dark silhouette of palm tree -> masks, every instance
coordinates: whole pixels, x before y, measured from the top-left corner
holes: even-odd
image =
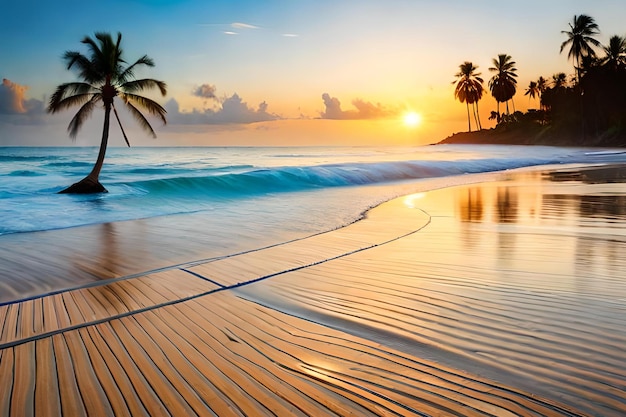
[[[567,76],[565,73],[561,72],[557,73],[552,76],[552,80],[553,88],[557,89],[562,87],[566,87],[567,85]]]
[[[602,45],[593,36],[600,33],[597,25],[592,17],[584,15],[575,15],[572,22],[568,24],[571,30],[560,32],[567,35],[568,39],[561,44],[560,50],[561,54],[565,48],[569,45],[568,58],[574,60],[574,65],[577,76],[577,83],[580,83],[581,62],[586,57],[595,58],[596,55],[592,45],[598,47]]]
[[[603,46],[603,50],[606,55],[600,60],[601,64],[607,66],[612,69],[616,70],[617,68],[626,66],[626,38],[615,35],[609,39],[609,43],[607,46]]]
[[[529,85],[526,89],[525,95],[529,96],[529,101],[531,100],[530,99],[534,99],[540,97],[541,93],[539,89],[538,85],[536,81],[530,81]]]
[[[542,76],[540,76],[537,80],[537,87],[539,91],[540,94],[544,92],[548,87],[547,82],[548,84],[548,80],[547,80]]]
[[[471,133],[471,120],[470,116],[469,105],[472,104],[477,127],[479,130],[481,127],[480,118],[478,112],[478,102],[482,97],[484,89],[482,85],[483,79],[479,76],[482,74],[474,72],[479,68],[474,66],[472,62],[466,61],[463,64],[459,65],[459,72],[454,76],[458,79],[451,84],[456,84],[454,95],[461,103],[465,102],[467,107],[468,124],[468,128]]]
[[[82,106],[69,123],[68,130],[71,138],[74,140],[79,130],[97,105],[102,105],[104,109],[104,122],[99,153],[95,165],[87,177],[64,190],[60,193],[86,193],[107,192],[99,181],[99,175],[102,168],[108,143],[110,114],[112,108],[127,145],[130,146],[114,104],[114,98],[118,96],[143,129],[156,138],[155,133],[147,119],[137,107],[143,108],[150,114],[158,117],[165,123],[166,110],[156,102],[136,93],[146,90],[156,88],[164,95],[166,94],[166,83],[153,79],[134,79],[135,70],[141,66],[154,67],[154,62],[146,54],[130,65],[126,65],[121,47],[122,34],[118,33],[116,42],[109,33],[95,33],[95,40],[87,36],[81,41],[89,49],[89,57],[78,52],[66,51],[63,57],[68,70],[75,69],[83,82],[72,82],[59,85],[51,97],[47,110],[52,114],[77,105]]]
[[[501,102],[506,103],[506,109],[507,115],[510,114],[508,103],[516,93],[517,77],[515,63],[510,55],[504,54],[499,54],[497,58],[494,58],[492,62],[494,66],[489,68],[489,71],[496,73],[490,80],[488,85],[492,95],[497,100],[497,112],[500,114],[499,106]]]
[[[544,109],[543,103],[542,101],[542,97],[544,93],[548,88],[548,80],[546,79],[542,76],[540,76],[536,81],[540,105],[540,109]]]

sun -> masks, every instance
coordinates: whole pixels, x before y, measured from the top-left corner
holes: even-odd
[[[422,118],[420,114],[412,111],[408,111],[410,112],[405,113],[403,117],[403,121],[406,126],[409,127],[414,127],[418,126],[421,122]]]

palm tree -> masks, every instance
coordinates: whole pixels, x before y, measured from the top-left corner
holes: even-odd
[[[567,76],[565,73],[561,72],[557,73],[552,76],[553,87],[556,89],[567,86]]]
[[[509,110],[508,101],[512,99],[516,92],[517,77],[515,63],[510,55],[504,54],[499,54],[497,58],[494,58],[492,62],[494,66],[489,68],[489,71],[496,73],[490,80],[488,85],[492,95],[497,100],[497,111],[500,115],[499,106],[501,102],[506,103],[506,107],[507,115],[510,114]]]
[[[544,93],[548,88],[548,80],[542,76],[540,76],[537,80],[536,82],[539,93],[540,109],[544,110],[543,109],[542,97]]]
[[[540,76],[537,80],[536,85],[537,83],[537,89],[538,89],[540,94],[544,92],[548,87],[547,83],[549,82],[542,76]]]
[[[104,109],[104,122],[100,147],[96,163],[87,177],[64,190],[60,193],[86,193],[107,192],[98,179],[105,157],[109,134],[110,111],[113,110],[127,145],[130,146],[114,104],[114,98],[118,96],[143,129],[156,138],[156,135],[149,122],[137,107],[141,107],[150,114],[158,117],[165,123],[166,110],[156,102],[136,93],[156,87],[162,95],[166,95],[166,86],[164,82],[152,79],[134,79],[135,69],[141,66],[154,67],[154,62],[146,54],[129,66],[123,58],[121,46],[122,34],[118,33],[115,43],[110,33],[95,33],[95,40],[87,36],[81,41],[89,49],[89,57],[75,51],[66,51],[63,57],[68,70],[75,69],[83,81],[60,84],[50,99],[47,112],[55,113],[77,105],[81,106],[70,122],[68,128],[70,138],[75,139],[79,130],[97,105],[102,105]]]
[[[529,95],[529,102],[531,98],[535,98],[539,97],[541,93],[539,89],[538,85],[536,81],[530,81],[529,85],[526,90],[525,95]]]
[[[569,44],[568,59],[573,59],[577,77],[577,82],[580,82],[581,63],[584,57],[595,58],[596,54],[591,45],[598,47],[602,45],[593,36],[600,33],[597,25],[592,17],[584,15],[574,15],[573,21],[569,23],[570,31],[562,31],[561,33],[566,34],[569,38],[561,44],[560,50],[561,54]]]
[[[478,114],[477,103],[482,98],[483,90],[481,74],[475,72],[478,67],[474,66],[472,62],[466,61],[459,66],[460,71],[454,76],[458,79],[452,83],[456,85],[454,96],[459,99],[461,103],[465,102],[467,107],[468,124],[468,128],[471,133],[471,123],[469,105],[472,104],[474,109],[474,116],[476,120],[476,125],[480,130],[480,119]]]
[[[605,65],[612,69],[616,69],[622,66],[626,66],[626,38],[615,35],[610,38],[608,46],[602,46],[606,56],[601,59],[602,65]]]

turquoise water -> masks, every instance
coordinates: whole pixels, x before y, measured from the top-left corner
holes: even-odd
[[[408,148],[322,147],[264,148],[109,148],[100,180],[110,193],[84,196],[56,194],[60,190],[84,177],[90,170],[97,155],[97,148],[60,147],[56,148],[0,147],[0,235],[74,227],[83,225],[188,213],[210,212],[216,224],[238,226],[242,224],[259,223],[288,230],[307,232],[332,229],[355,220],[365,209],[408,190],[407,184],[432,178],[501,170],[541,164],[626,162],[626,155],[620,151],[577,148],[502,146],[440,145]]]

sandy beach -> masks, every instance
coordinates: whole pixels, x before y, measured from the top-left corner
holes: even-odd
[[[204,251],[196,216],[175,216],[3,237],[0,246],[0,382],[0,415],[404,415],[513,416],[517,415],[616,416],[626,415],[626,260],[621,255],[626,248],[626,168],[622,166],[568,167],[467,175],[462,184],[404,196],[371,209],[362,220],[340,229],[284,242],[260,240],[211,252]],[[75,263],[66,262],[72,252]]]

